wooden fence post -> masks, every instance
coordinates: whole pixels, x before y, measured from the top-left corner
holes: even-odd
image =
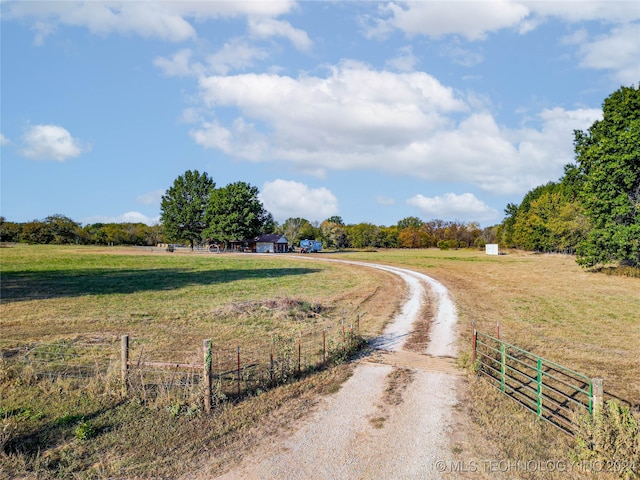
[[[473,330],[472,345],[472,368],[475,368],[476,359],[477,357],[477,331],[475,325],[475,320],[473,320],[472,323]]]
[[[203,370],[204,392],[204,409],[207,413],[211,411],[212,389],[212,345],[210,339],[203,340],[204,363]]]
[[[600,410],[603,406],[604,400],[603,378],[593,378],[592,381],[592,414],[594,414]]]
[[[240,350],[240,346],[238,346],[237,349],[237,391],[238,397],[240,397],[241,391],[241,365]]]
[[[272,337],[271,341],[270,352],[270,380],[271,386],[275,386],[274,373],[274,345],[275,341],[273,337]]]
[[[301,374],[301,331],[299,332],[298,345],[298,376],[302,375]]]
[[[326,365],[326,359],[327,361],[326,352],[326,330],[327,332],[326,325],[323,329],[323,365]]]
[[[129,392],[128,383],[128,371],[129,349],[129,335],[121,335],[121,381],[122,393],[124,397],[128,396],[128,390]]]

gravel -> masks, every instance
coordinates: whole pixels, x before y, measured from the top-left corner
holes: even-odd
[[[237,467],[218,478],[227,480],[236,479],[435,479],[442,478],[436,467],[438,461],[444,461],[452,456],[448,436],[453,424],[453,407],[456,403],[456,376],[438,372],[415,370],[402,393],[401,401],[392,404],[385,400],[384,394],[389,384],[389,377],[395,367],[383,364],[361,363],[356,368],[353,375],[338,392],[322,399],[317,409],[292,432],[265,441]],[[401,310],[374,345],[378,349],[397,351],[401,350],[422,307],[428,285],[437,303],[437,313],[430,328],[430,341],[424,353],[435,356],[455,356],[456,310],[444,286],[426,275],[405,269],[358,262],[348,263],[386,270],[403,278],[408,287],[408,296]]]

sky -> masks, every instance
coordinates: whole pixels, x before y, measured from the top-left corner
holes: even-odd
[[[573,131],[586,129],[601,117],[602,102],[615,90],[640,83],[640,1],[321,1],[0,1],[1,28],[0,113],[0,213],[7,221],[27,222],[60,213],[80,223],[159,222],[161,197],[186,170],[206,172],[219,188],[240,180],[259,188],[261,202],[280,224],[292,216],[318,223],[337,214],[349,225],[364,222],[388,227],[407,217],[472,222],[488,227],[502,221],[507,203],[519,203],[531,188],[562,178],[564,165],[574,162]]]

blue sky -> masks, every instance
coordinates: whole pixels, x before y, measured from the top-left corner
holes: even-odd
[[[418,2],[240,1],[1,1],[1,181],[0,214],[9,221],[24,222],[62,213],[80,223],[158,221],[161,196],[186,169],[207,172],[219,187],[241,180],[259,188],[264,205],[280,223],[292,216],[318,222],[338,214],[348,223],[391,225],[408,216],[475,222],[485,226],[501,222],[507,202],[519,203],[527,190],[562,176],[564,165],[573,161],[573,130],[586,129],[601,116],[602,101],[616,89],[640,82],[640,1],[422,1]]]

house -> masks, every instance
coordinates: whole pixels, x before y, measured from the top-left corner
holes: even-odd
[[[288,241],[284,235],[276,234],[266,234],[255,238],[254,240],[255,244],[255,251],[258,253],[286,253],[289,249],[289,245]]]

